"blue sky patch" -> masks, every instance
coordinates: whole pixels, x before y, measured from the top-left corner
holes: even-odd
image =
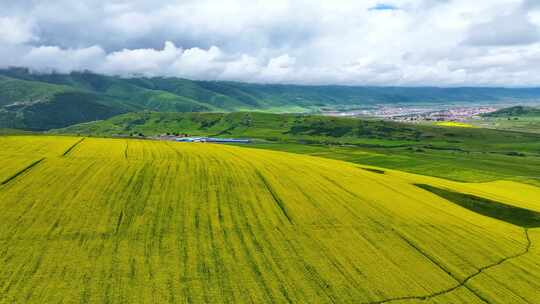
[[[371,11],[378,10],[376,11],[385,10],[396,10],[400,9],[396,6],[391,4],[378,3],[378,4],[368,9]]]

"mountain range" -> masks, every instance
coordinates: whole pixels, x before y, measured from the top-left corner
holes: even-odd
[[[64,127],[79,123],[106,119],[124,113],[146,111],[169,112],[225,112],[242,111],[287,112],[292,113],[315,112],[324,107],[334,108],[338,106],[372,105],[382,103],[439,102],[453,102],[496,101],[512,99],[519,100],[540,99],[540,88],[477,88],[473,87],[453,88],[421,87],[312,86],[304,85],[262,84],[216,81],[197,81],[172,77],[123,77],[102,75],[86,71],[66,74],[58,73],[41,73],[33,72],[26,68],[9,68],[0,70],[0,128],[10,128],[32,130],[45,130]]]

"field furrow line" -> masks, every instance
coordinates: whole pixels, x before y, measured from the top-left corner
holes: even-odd
[[[490,302],[469,287],[465,285],[468,279],[462,281],[457,277],[453,273],[432,257],[426,252],[403,235],[398,232],[395,233],[410,246],[425,257],[432,263],[442,270],[455,280],[458,284],[450,288],[434,293],[428,295],[424,297],[420,297],[421,300],[429,299],[444,294],[451,292],[462,286],[468,289],[472,293],[484,302],[489,303]],[[475,275],[470,275],[469,279],[473,277]],[[382,303],[387,303],[386,301]]]
[[[476,291],[467,285],[468,282],[484,272],[490,269],[500,265],[512,259],[518,258],[528,253],[532,245],[528,231],[528,228],[523,228],[525,237],[527,244],[525,248],[519,253],[503,258],[497,262],[480,267],[477,271],[461,280],[454,275],[447,269],[428,254],[404,236],[397,232],[396,233],[397,235],[413,248],[454,279],[458,282],[458,284],[447,289],[423,296],[414,296],[398,297],[363,303],[364,304],[381,304],[407,300],[417,300],[424,301],[452,292],[461,287],[464,287],[485,303],[491,303],[487,299],[482,296]]]
[[[275,242],[273,237],[275,232],[271,225],[265,225],[260,215],[261,214],[265,214],[261,204],[247,204],[250,212],[255,220],[253,226],[246,222],[251,227],[255,227],[257,231],[253,229],[248,229],[251,238],[255,243],[262,259],[264,260],[264,264],[266,269],[274,279],[279,287],[278,286],[279,292],[287,303],[293,303],[288,287],[285,266],[279,262],[286,258],[280,252],[281,247],[279,242]],[[240,177],[238,174],[238,178],[240,181]],[[268,251],[264,249],[268,247]]]
[[[45,158],[38,159],[40,160],[35,161],[29,165],[22,169],[17,172],[0,183],[0,185],[5,185],[14,180],[21,175],[29,171],[45,160]]]
[[[508,261],[509,260],[521,257],[529,252],[532,245],[532,243],[529,236],[528,229],[529,228],[523,228],[524,232],[524,235],[527,242],[527,244],[523,251],[522,251],[518,253],[504,258],[495,263],[490,264],[482,267],[478,269],[478,271],[473,274],[470,275],[463,280],[463,284],[465,284],[469,281],[483,272],[489,269],[500,265]]]
[[[288,213],[284,203],[277,193],[275,191],[268,181],[259,170],[256,170],[256,173],[263,183],[265,187],[272,197],[274,201],[279,208],[282,212],[283,216],[288,220],[289,224],[294,224],[294,222]]]
[[[215,271],[217,275],[218,290],[220,299],[227,299],[227,302],[233,302],[234,298],[232,292],[232,288],[228,279],[231,275],[226,266],[225,260],[225,250],[220,250],[220,246],[218,238],[218,235],[214,235],[217,229],[214,227],[211,220],[208,220],[207,225],[207,230],[209,234],[209,238],[210,252],[212,262],[215,268]]]
[[[317,246],[320,253],[340,275],[343,279],[344,283],[346,283],[349,287],[354,288],[354,286],[360,285],[352,273],[344,266],[342,262],[341,263],[333,253],[332,255],[330,248],[317,238],[312,236],[308,231],[302,231],[305,237],[311,241],[315,246]],[[353,264],[353,263],[350,259],[346,259],[346,263]]]
[[[62,155],[62,157],[67,157],[70,152],[86,139],[86,138],[82,137],[84,138],[82,138],[69,147]]]
[[[271,290],[267,281],[264,276],[264,272],[254,255],[255,253],[253,249],[258,249],[259,245],[256,240],[252,239],[244,230],[251,230],[252,228],[247,217],[247,215],[243,207],[240,204],[236,212],[231,213],[235,215],[232,218],[233,227],[235,227],[235,232],[239,240],[239,244],[240,246],[246,261],[251,269],[255,281],[259,288],[272,303],[277,302]],[[245,229],[241,229],[242,225],[240,221],[244,220]],[[251,249],[248,243],[252,243],[255,248]]]
[[[365,198],[364,198],[358,194],[351,191],[336,181],[329,177],[324,175],[321,175],[322,178],[328,182],[337,189],[338,189],[346,193],[353,198],[358,200],[358,204],[359,202],[365,208],[369,208],[382,217],[391,218],[391,216],[388,211],[381,208],[376,204],[371,203]],[[357,219],[361,218],[353,208],[348,204],[339,200],[341,206]],[[373,221],[373,223],[382,227],[382,224],[377,221]]]
[[[184,161],[184,154],[179,151],[179,149],[175,148],[175,147],[171,142],[165,141],[165,144],[175,152],[176,158],[174,158],[175,161],[180,162]]]
[[[262,224],[256,210],[255,211],[252,205],[248,205],[251,213],[254,217],[256,222],[252,227],[248,222],[249,228],[245,230],[247,231],[252,242],[255,246],[256,251],[262,260],[262,264],[264,267],[265,273],[269,273],[269,277],[273,278],[279,286],[279,292],[288,303],[293,303],[287,291],[285,280],[279,275],[283,273],[283,269],[277,266],[279,262],[275,259],[282,259],[277,250],[277,247],[269,240],[269,234],[266,230],[265,225]],[[266,246],[273,254],[267,254],[265,248]],[[274,270],[274,266],[278,267],[278,271]],[[258,233],[254,233],[256,228]],[[262,239],[259,242],[258,238]]]

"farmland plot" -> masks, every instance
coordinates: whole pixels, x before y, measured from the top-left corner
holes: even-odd
[[[70,137],[59,137],[37,136],[0,136],[0,156],[36,157],[36,158],[48,156],[60,156],[69,148],[80,140],[80,138]]]
[[[490,191],[489,186],[459,183],[383,169],[369,170],[349,163],[291,154],[218,145],[111,139],[36,137],[36,151],[26,145],[33,137],[3,137],[5,162],[13,161],[9,170],[2,168],[2,176],[23,169],[32,157],[42,157],[43,161],[0,187],[0,303],[122,303],[245,303],[460,303],[532,303],[539,297],[537,285],[540,278],[540,232],[536,227],[525,228],[474,212],[415,185],[420,183],[469,193],[525,208],[537,203],[536,188],[528,186],[529,196]]]

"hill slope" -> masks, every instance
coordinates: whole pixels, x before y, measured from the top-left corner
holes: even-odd
[[[0,128],[12,128],[32,130],[42,130],[62,127],[81,122],[105,119],[118,114],[141,109],[103,95],[63,85],[36,81],[22,80],[8,77],[0,76]]]
[[[540,117],[540,109],[538,108],[523,106],[512,106],[514,107],[510,107],[501,109],[494,112],[484,114],[481,116],[488,117]]]
[[[0,110],[7,119],[0,120],[0,127],[12,127],[13,123],[4,126],[3,121],[12,121],[24,115],[24,111],[14,111],[1,106],[15,103],[54,102],[51,96],[58,92],[74,91],[92,96],[92,102],[111,108],[114,113],[147,110],[165,112],[224,112],[253,110],[271,112],[312,112],[324,107],[354,106],[387,103],[456,102],[539,99],[540,89],[471,88],[395,87],[310,86],[292,85],[272,85],[211,81],[193,81],[179,78],[147,77],[125,78],[95,74],[90,72],[75,72],[68,74],[49,74],[31,73],[28,69],[20,68],[0,69]],[[73,113],[67,111],[64,116],[68,116],[65,122],[61,121],[56,125],[50,125],[45,120],[34,123],[42,129],[49,129],[67,125],[71,121],[86,122],[97,114],[89,107],[82,115],[69,116]],[[19,123],[20,127],[31,129],[36,127]],[[70,103],[76,103],[77,99],[73,98]],[[99,114],[105,117],[112,116]]]
[[[511,130],[523,132],[527,132],[540,134],[540,108],[528,106],[515,106],[513,107],[504,108],[494,112],[484,114],[481,120],[477,120],[475,123],[480,126],[486,128],[492,128],[506,130]]]
[[[141,133],[152,135],[169,132],[193,133],[199,135],[226,136],[251,136],[268,139],[275,139],[300,137],[311,138],[364,138],[396,140],[415,140],[426,136],[433,137],[444,133],[442,129],[419,126],[414,126],[392,122],[343,118],[312,115],[277,114],[253,112],[215,113],[173,113],[140,112],[121,115],[102,121],[98,121],[76,125],[61,129],[51,131],[56,133],[73,134],[78,133],[82,134],[103,135]]]
[[[283,153],[206,144],[186,144],[148,141],[58,137],[1,137],[0,184],[0,239],[3,245],[0,254],[0,302],[171,303],[180,302],[203,303],[418,303],[531,303],[540,297],[539,231],[539,188],[510,182],[467,184],[335,161]],[[528,222],[516,222],[507,214],[492,216],[489,210],[477,210],[475,206],[485,206],[488,201],[501,210],[517,210],[530,217]]]
[[[120,115],[106,120],[74,125],[66,128],[50,131],[54,133],[67,134],[104,135],[127,135],[131,133],[142,133],[148,135],[155,135],[165,133],[188,133],[197,135],[250,137],[276,141],[281,140],[302,140],[306,142],[321,143],[332,143],[365,144],[396,146],[410,144],[437,144],[443,148],[464,144],[470,147],[482,147],[496,143],[504,143],[507,147],[512,144],[516,145],[538,141],[540,137],[535,134],[508,132],[475,128],[457,128],[437,126],[407,124],[381,120],[371,120],[313,115],[278,114],[251,112],[217,113],[173,113],[139,112]]]

